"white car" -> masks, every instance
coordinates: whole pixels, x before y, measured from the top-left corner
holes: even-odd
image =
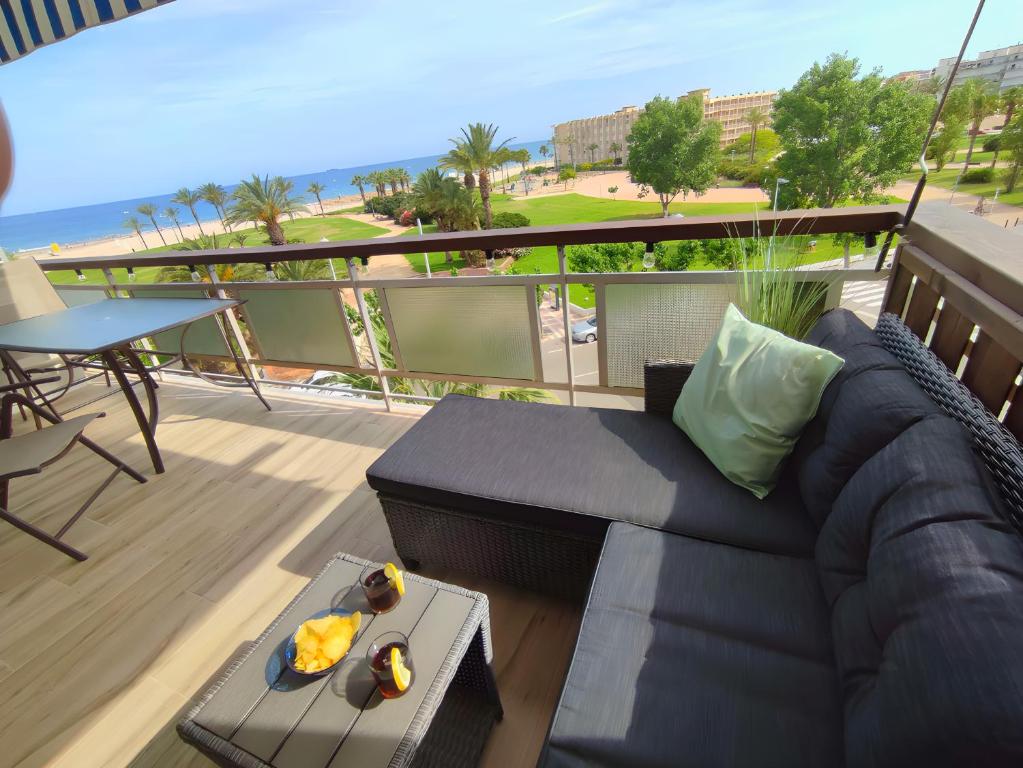
[[[593,316],[572,326],[572,337],[575,342],[582,343],[590,343],[597,340],[597,317]]]

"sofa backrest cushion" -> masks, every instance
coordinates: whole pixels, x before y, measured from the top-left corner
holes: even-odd
[[[835,310],[823,316],[807,337],[807,343],[828,349],[845,359],[845,365],[825,390],[816,416],[808,425],[794,452],[793,461],[805,507],[818,528],[823,525],[837,496],[854,473],[869,459],[917,422],[940,413],[939,409],[892,355],[883,346],[879,338],[854,314],[846,310]]]
[[[832,633],[845,707],[847,765],[851,768],[882,766],[1023,765],[1023,540],[1006,521],[994,482],[972,450],[969,436],[957,422],[943,415],[928,415],[909,425],[867,459],[840,489],[817,540],[816,557],[823,588],[832,612]]]

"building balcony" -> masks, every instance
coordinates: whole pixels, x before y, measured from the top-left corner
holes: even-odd
[[[696,360],[710,341],[736,288],[736,274],[727,272],[572,274],[565,270],[564,247],[591,242],[644,242],[792,233],[886,233],[900,224],[901,205],[741,216],[698,217],[500,230],[224,251],[163,253],[95,259],[53,259],[42,264],[50,272],[100,269],[109,277],[106,285],[60,284],[69,305],[109,296],[224,296],[240,298],[238,352],[257,373],[274,410],[267,413],[247,390],[227,390],[169,366],[160,373],[160,444],[168,470],[143,485],[117,481],[68,534],[68,542],[91,555],[79,564],[9,527],[0,527],[1,679],[8,693],[0,707],[0,726],[8,765],[210,765],[175,734],[174,725],[225,667],[339,550],[378,562],[399,559],[377,498],[366,482],[366,468],[425,414],[436,399],[430,382],[546,390],[564,404],[641,409],[645,361],[669,358]],[[1013,235],[960,212],[924,206],[902,238],[892,267],[874,271],[873,264],[802,271],[801,281],[829,280],[828,307],[850,306],[872,325],[882,307],[900,316],[1018,437],[1023,431],[1017,388],[1023,345],[1023,270],[1012,256]],[[583,606],[453,571],[426,567],[424,574],[488,594],[494,638],[494,668],[506,716],[490,735],[483,766],[535,766],[575,647]],[[384,253],[550,246],[559,248],[561,269],[553,274],[387,279],[374,276],[373,259]],[[92,489],[95,456],[75,450],[41,476],[14,481],[21,515],[44,527]],[[137,467],[147,466],[146,447],[123,397],[96,380],[75,387],[58,402],[63,412],[104,409],[89,436]],[[259,264],[324,258],[351,267],[333,280],[224,283],[215,266],[244,259]],[[183,347],[216,383],[229,383],[215,336],[197,325]],[[187,266],[205,280],[157,285],[125,280],[123,269]],[[585,313],[537,302],[538,287],[592,299]],[[366,386],[306,386],[312,370],[365,377]],[[596,338],[573,341],[572,325],[592,314]],[[153,338],[138,349],[152,356],[164,340]],[[363,332],[379,318],[379,335]]]

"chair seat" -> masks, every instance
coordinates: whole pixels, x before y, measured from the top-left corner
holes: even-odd
[[[16,436],[0,442],[0,478],[8,478],[37,473],[47,464],[60,456],[77,438],[91,421],[100,416],[99,412],[75,417],[56,424],[46,426],[42,429]]]
[[[611,525],[593,582],[573,659],[540,764],[544,768],[595,766],[702,768],[717,766],[843,766],[842,705],[831,640],[828,610],[813,561],[757,552],[619,523]]]

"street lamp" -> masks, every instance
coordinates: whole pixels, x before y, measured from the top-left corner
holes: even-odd
[[[777,214],[780,189],[781,185],[789,183],[788,179],[779,176],[776,181],[773,204],[773,212]],[[765,261],[765,268],[769,269],[771,265],[771,261],[775,232],[777,228],[777,220],[773,224],[772,232]]]
[[[330,272],[332,276],[332,280],[336,281],[337,279],[335,268],[332,259],[328,257],[327,262],[329,266]],[[327,243],[329,242],[328,238],[325,236],[318,242],[323,243]]]

